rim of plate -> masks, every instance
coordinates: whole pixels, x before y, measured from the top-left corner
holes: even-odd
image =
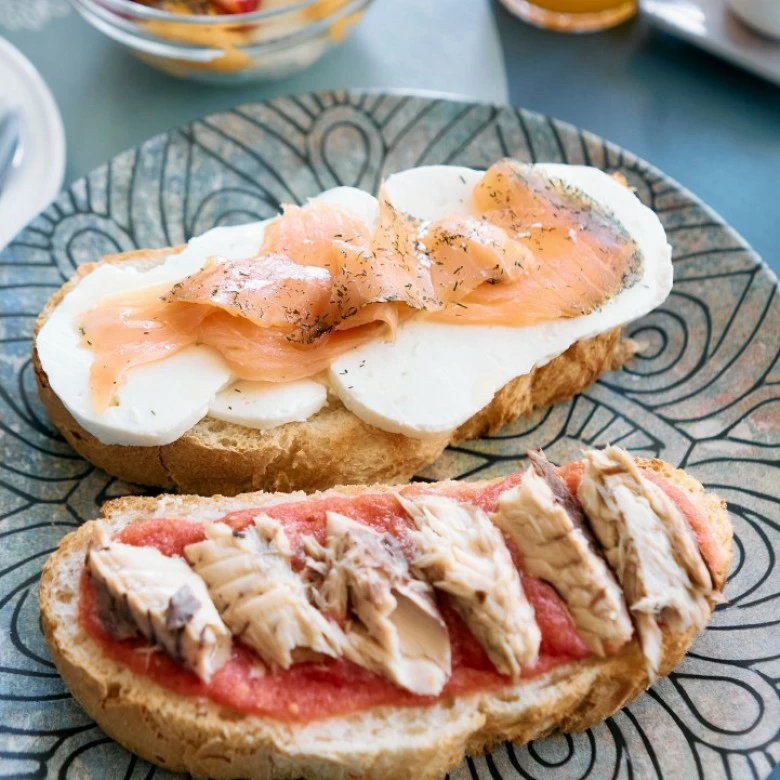
[[[10,80],[10,105],[19,108],[22,116],[21,145],[21,161],[10,172],[4,188],[0,194],[0,214],[5,214],[0,221],[0,251],[36,216],[52,202],[61,190],[64,179],[66,159],[66,143],[64,127],[59,109],[50,90],[34,65],[15,47],[5,39],[0,38],[0,71],[9,71],[17,77]],[[15,200],[14,209],[10,210],[10,200]],[[4,90],[0,98],[6,95]]]

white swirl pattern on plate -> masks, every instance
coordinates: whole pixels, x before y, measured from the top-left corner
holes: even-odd
[[[451,447],[421,478],[490,476],[509,472],[527,448],[543,446],[555,461],[575,457],[581,448],[613,442],[684,467],[729,501],[737,535],[735,563],[727,591],[730,602],[718,608],[712,625],[677,671],[615,717],[584,734],[556,737],[521,748],[509,744],[460,765],[451,778],[765,777],[780,758],[780,520],[780,363],[777,355],[780,320],[776,278],[719,218],[661,173],[611,143],[551,119],[514,109],[395,95],[328,92],[246,106],[190,123],[122,154],[72,186],[0,256],[0,340],[0,432],[3,447],[0,480],[0,746],[4,772],[31,777],[168,777],[110,742],[71,699],[55,672],[39,630],[36,591],[42,563],[62,535],[97,513],[102,500],[130,490],[77,458],[47,421],[36,396],[30,361],[30,340],[34,318],[52,292],[82,263],[113,251],[176,244],[215,225],[267,218],[285,201],[299,202],[326,187],[345,183],[375,190],[386,174],[417,164],[446,163],[485,166],[504,154],[526,159],[590,164],[625,174],[645,203],[659,211],[675,249],[675,287],[666,304],[628,328],[647,348],[626,370],[608,375],[579,397],[506,427],[495,436]]]

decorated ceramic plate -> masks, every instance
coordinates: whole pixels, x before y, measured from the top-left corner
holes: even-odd
[[[82,262],[133,248],[175,245],[214,226],[263,219],[276,213],[281,202],[297,202],[339,183],[375,191],[383,175],[412,166],[442,162],[484,168],[502,156],[593,165],[624,174],[644,201],[659,213],[674,249],[675,287],[666,304],[628,329],[645,349],[625,370],[605,375],[583,395],[507,427],[495,435],[450,448],[423,476],[481,478],[510,472],[528,448],[544,447],[553,460],[568,461],[584,447],[617,442],[639,455],[661,457],[683,468],[728,500],[737,534],[735,560],[724,604],[677,671],[607,722],[585,733],[551,738],[525,747],[504,744],[489,755],[466,760],[452,778],[765,778],[780,760],[780,566],[774,565],[780,548],[780,302],[776,278],[742,240],[709,209],[661,173],[619,147],[553,119],[511,108],[391,94],[328,92],[240,107],[175,129],[122,154],[70,187],[0,255],[2,370],[0,393],[0,763],[2,775],[73,778],[164,778],[170,775],[135,758],[105,736],[70,696],[53,667],[39,628],[37,590],[42,564],[64,534],[95,515],[104,499],[134,491],[82,461],[50,426],[37,398],[29,355],[33,321],[49,296]]]

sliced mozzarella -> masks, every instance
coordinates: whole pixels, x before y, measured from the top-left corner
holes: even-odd
[[[88,346],[82,346],[76,323],[78,316],[112,295],[172,283],[200,269],[209,257],[217,255],[234,258],[244,257],[257,250],[262,242],[265,223],[255,223],[243,226],[216,228],[190,241],[180,253],[171,255],[158,265],[148,269],[125,263],[100,265],[63,298],[40,330],[36,342],[39,358],[53,390],[79,424],[105,444],[149,446],[164,445],[175,440],[206,415],[211,398],[231,380],[231,373],[219,355],[208,347],[191,347],[165,359],[131,370],[117,395],[118,404],[101,413],[96,412],[92,403],[89,375],[94,356]]]
[[[93,406],[90,385],[90,370],[94,356],[90,349],[81,345],[75,322],[79,314],[95,305],[106,296],[119,291],[137,289],[147,284],[146,275],[154,272],[128,274],[114,266],[103,266],[88,276],[68,294],[50,316],[39,333],[37,341],[38,354],[51,387],[78,423],[105,444],[150,446],[167,444],[177,439],[205,415],[211,397],[231,379],[231,373],[219,355],[208,347],[191,347],[163,360],[140,366],[131,371],[117,394],[118,405],[111,406],[103,413],[96,412]],[[162,274],[156,272],[157,283]]]
[[[374,196],[362,190],[347,186],[341,186],[326,191],[311,200],[324,202],[342,208],[351,212],[365,224],[372,233],[378,218],[378,201]]]
[[[142,263],[116,263],[100,265],[67,294],[50,315],[37,336],[37,350],[51,387],[77,422],[104,444],[159,446],[173,442],[207,414],[246,426],[264,430],[295,420],[304,420],[322,408],[327,398],[323,385],[308,381],[275,386],[274,391],[263,391],[259,386],[250,393],[253,401],[236,405],[229,401],[231,391],[214,398],[233,377],[221,357],[207,347],[193,347],[151,364],[132,369],[117,396],[118,404],[101,414],[94,410],[91,397],[89,375],[94,355],[88,347],[82,346],[76,323],[79,315],[112,295],[173,283],[201,269],[208,259],[215,256],[238,259],[256,254],[262,244],[267,221],[237,226],[216,228],[190,240],[182,251],[170,255],[150,268]],[[352,212],[373,229],[377,216],[377,201],[370,194],[350,187],[338,187],[324,193],[316,199],[336,204]]]
[[[609,209],[636,240],[644,256],[643,277],[592,314],[525,327],[473,326],[412,320],[398,329],[394,342],[377,340],[366,344],[335,360],[329,372],[331,387],[348,409],[369,423],[383,429],[417,438],[452,431],[490,402],[496,392],[508,382],[552,360],[576,342],[616,328],[651,311],[668,296],[672,283],[671,251],[659,219],[626,188],[597,168],[544,164],[545,171],[576,187]],[[384,188],[394,206],[424,220],[468,212],[474,187],[481,177],[481,172],[459,167],[433,166],[409,170],[389,177]]]
[[[430,221],[449,216],[467,216],[472,214],[473,190],[483,176],[484,172],[464,167],[440,165],[413,168],[390,176],[384,183],[384,194],[395,208],[424,221]]]
[[[304,421],[317,412],[327,403],[327,390],[325,386],[313,380],[304,379],[295,382],[279,383],[239,381],[217,394],[208,407],[209,416],[225,421],[260,430],[268,430],[287,423]]]
[[[217,256],[229,259],[239,259],[251,256],[257,252],[262,244],[266,227],[270,219],[238,226],[228,226],[214,228],[199,236],[192,238],[179,255],[175,255],[165,264],[172,274],[178,270],[183,276],[201,269],[208,258]],[[180,276],[171,280],[176,281]]]

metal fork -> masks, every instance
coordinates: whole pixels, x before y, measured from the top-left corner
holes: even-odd
[[[3,186],[10,170],[19,144],[20,132],[20,117],[17,109],[0,109],[0,192],[2,192]]]

